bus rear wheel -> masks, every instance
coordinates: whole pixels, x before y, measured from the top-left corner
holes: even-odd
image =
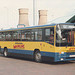
[[[42,61],[41,54],[39,51],[36,51],[34,55],[35,61],[39,63]]]
[[[6,58],[8,55],[7,47],[6,49],[5,47],[3,54]]]

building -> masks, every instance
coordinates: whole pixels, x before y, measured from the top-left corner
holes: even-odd
[[[75,23],[75,15],[72,17],[67,21],[65,22],[71,23]]]

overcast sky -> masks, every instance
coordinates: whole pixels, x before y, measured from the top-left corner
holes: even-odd
[[[13,28],[17,27],[19,19],[19,14],[18,9],[21,8],[28,8],[29,10],[29,17],[28,15],[29,19],[29,24],[32,25],[33,25],[33,0],[0,0],[0,30],[1,28],[5,29],[9,28]],[[53,22],[58,18],[60,21],[60,17],[62,17],[66,15],[70,16],[68,15],[73,14],[74,14],[75,10],[75,0],[35,0],[36,4],[35,2],[36,6],[35,5],[36,9],[35,13],[37,14],[35,14],[36,18],[36,26],[38,23],[38,10],[48,10],[48,19],[47,17],[48,23]],[[65,17],[64,18],[65,20]]]

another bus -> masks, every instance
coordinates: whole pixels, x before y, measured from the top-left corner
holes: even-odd
[[[21,28],[9,29],[4,30],[0,30],[0,52],[6,57],[11,55],[12,56],[19,56],[27,58],[31,58],[33,59],[37,62],[41,62],[43,60],[47,60],[52,62],[65,61],[75,60],[75,24],[73,23],[60,23],[58,24],[51,24],[45,25],[33,26]]]

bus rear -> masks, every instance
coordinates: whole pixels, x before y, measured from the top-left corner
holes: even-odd
[[[59,24],[57,25],[56,26],[56,42],[55,46],[56,44],[55,50],[56,54],[55,55],[55,62],[60,61],[64,61],[75,60],[75,24]]]

